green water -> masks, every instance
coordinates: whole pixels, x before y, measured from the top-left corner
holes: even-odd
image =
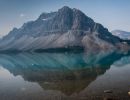
[[[120,100],[124,99],[125,100],[130,99],[128,95],[128,92],[130,88],[130,58],[129,54],[113,53],[99,53],[95,54],[75,53],[15,53],[17,54],[11,53],[7,53],[9,54],[0,54],[0,100],[92,100],[104,100],[104,98],[112,98]],[[108,94],[103,92],[106,90],[112,90],[113,92]]]

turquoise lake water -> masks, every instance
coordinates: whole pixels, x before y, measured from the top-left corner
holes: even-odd
[[[18,53],[14,54],[12,53],[4,54],[0,54],[0,100],[92,100],[107,100],[107,98],[112,98],[118,100],[122,100],[122,99],[126,100],[130,99],[128,93],[130,90],[130,55],[126,53],[105,53],[101,52],[103,53],[92,54],[78,53]],[[107,90],[111,90],[113,92],[111,93],[105,93],[103,92]]]

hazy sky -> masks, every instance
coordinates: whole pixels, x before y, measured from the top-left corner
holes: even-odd
[[[73,8],[77,8],[81,10],[88,16],[95,20],[95,21],[100,23],[102,24],[110,30],[119,29],[127,31],[130,31],[130,0],[0,0],[0,35],[4,35],[8,33],[13,27],[19,27],[24,23],[28,21],[34,20],[43,12],[48,12],[57,10],[62,7],[64,6],[68,6]]]

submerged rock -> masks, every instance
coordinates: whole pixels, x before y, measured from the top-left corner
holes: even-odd
[[[105,90],[104,93],[113,93],[113,91],[111,90]]]
[[[130,92],[128,92],[129,97],[130,96]]]

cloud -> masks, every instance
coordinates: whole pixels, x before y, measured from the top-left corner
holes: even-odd
[[[20,16],[21,17],[25,17],[25,14],[21,13]]]

